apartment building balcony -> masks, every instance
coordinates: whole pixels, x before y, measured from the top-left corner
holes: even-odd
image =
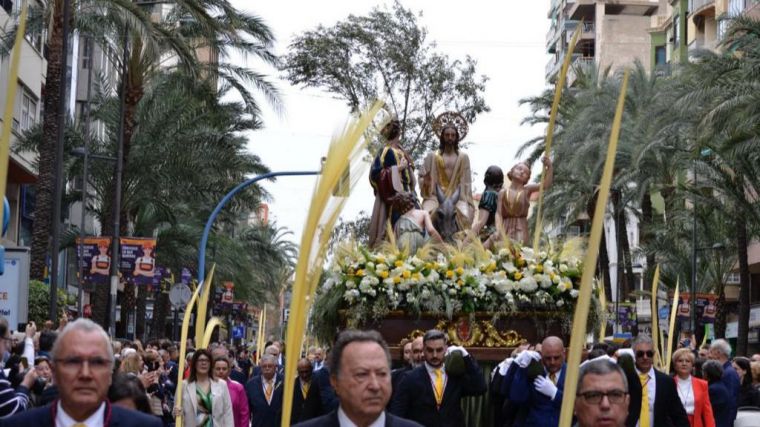
[[[578,77],[577,70],[587,70],[594,66],[595,62],[595,57],[591,56],[582,56],[578,54],[575,54],[573,59],[568,70],[566,78],[566,83],[568,87],[572,86]]]
[[[556,78],[559,72],[562,62],[563,58],[557,59],[553,56],[545,66],[545,80],[548,82],[553,82]]]
[[[604,4],[604,13],[608,15],[626,15],[649,16],[653,14],[658,10],[659,4],[659,0],[607,0]],[[569,19],[576,20],[593,20],[596,13],[597,0],[578,0],[569,8],[568,15]]]
[[[583,21],[583,26],[579,40],[592,40],[596,38],[595,23],[592,21]],[[566,33],[565,31],[566,42],[569,43],[580,21],[568,21],[565,25]]]
[[[556,49],[556,44],[560,37],[559,25],[553,25],[547,33],[546,40],[546,47],[548,53],[555,53]]]
[[[715,0],[689,0],[689,9],[690,13],[689,16],[693,17],[705,15],[708,16],[715,16]]]

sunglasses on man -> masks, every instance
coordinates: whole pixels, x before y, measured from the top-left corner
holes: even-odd
[[[653,358],[654,356],[654,351],[650,350],[648,351],[636,351],[636,353],[635,353],[637,358],[642,358],[645,356],[648,358]]]

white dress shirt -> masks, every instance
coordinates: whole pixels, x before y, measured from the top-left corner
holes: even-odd
[[[351,421],[341,407],[339,405],[338,413],[339,427],[357,427],[356,424]],[[371,423],[368,427],[381,427],[385,426],[385,412],[383,411],[377,419]]]
[[[104,401],[100,406],[92,415],[81,423],[89,427],[102,427],[104,424],[105,420],[104,420],[106,403]],[[57,404],[56,418],[55,421],[56,427],[71,427],[78,423],[63,410],[60,400]]]
[[[677,378],[677,390],[681,401],[688,416],[689,415],[694,415],[695,403],[693,385],[691,375],[686,379]]]
[[[649,417],[650,421],[650,425],[654,426],[654,415],[653,411],[655,399],[656,391],[656,379],[655,374],[653,366],[649,371],[648,374],[649,379],[646,384],[648,388],[648,404],[650,416]],[[637,376],[643,373],[636,368]],[[639,424],[637,421],[637,427]],[[642,394],[643,396],[643,389]],[[638,385],[641,386],[641,384]]]

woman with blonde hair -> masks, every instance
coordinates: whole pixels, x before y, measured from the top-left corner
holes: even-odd
[[[143,360],[141,355],[135,351],[127,352],[120,364],[119,371],[125,374],[131,374],[135,376],[140,375],[143,371]]]
[[[695,358],[693,352],[687,348],[681,348],[674,353],[672,359],[675,369],[676,375],[674,379],[676,383],[677,392],[687,414],[689,421],[691,427],[716,427],[708,391],[708,383],[701,379],[696,378],[692,374]]]

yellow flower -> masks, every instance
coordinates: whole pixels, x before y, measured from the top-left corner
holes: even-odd
[[[395,284],[399,284],[401,282],[401,278],[397,276],[393,278],[393,283]]]
[[[446,277],[448,278],[452,278],[454,275],[454,271],[452,270],[447,270],[446,273]]]
[[[415,273],[413,273],[412,276],[415,280],[420,280],[421,278],[421,274],[417,272]]]
[[[385,263],[385,258],[382,256],[377,256],[376,259],[377,262],[380,263]]]
[[[388,271],[381,271],[379,274],[380,277],[384,279],[386,279],[389,275]]]
[[[496,268],[497,267],[495,262],[492,261],[487,267],[486,270],[488,272],[493,272]]]
[[[365,274],[364,270],[362,269],[360,269],[356,271],[356,276],[363,277]]]
[[[463,280],[459,279],[456,283],[461,287],[464,283]]]
[[[521,272],[515,272],[514,275],[514,279],[516,280],[520,280],[523,276]]]
[[[354,273],[355,273],[353,268],[349,268],[347,271],[347,274],[350,275],[354,275]]]
[[[517,258],[515,264],[519,267],[521,267],[525,265],[526,263],[524,259],[522,258]]]
[[[424,267],[427,269],[431,269],[433,268],[433,264],[428,262],[429,263],[426,263]]]
[[[538,273],[542,273],[543,271],[543,266],[539,264],[535,266],[535,272]]]
[[[405,279],[409,279],[411,276],[411,272],[407,270],[403,271],[402,275]]]
[[[398,261],[395,261],[394,265],[396,266],[394,267],[399,267],[403,266],[404,262],[400,260],[396,260]]]
[[[462,268],[461,266],[456,269],[456,273],[461,276],[464,272],[463,266]]]

